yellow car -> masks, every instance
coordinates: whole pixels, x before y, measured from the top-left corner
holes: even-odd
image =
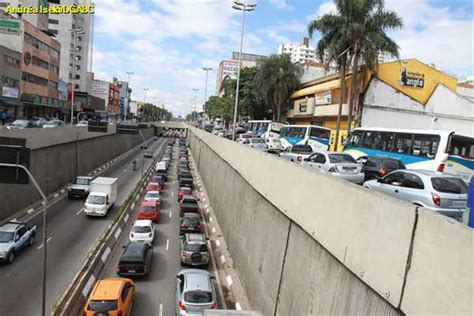
[[[97,281],[88,299],[85,308],[84,306],[83,316],[90,316],[101,315],[116,316],[126,316],[130,315],[135,291],[135,284],[129,278],[111,278]]]

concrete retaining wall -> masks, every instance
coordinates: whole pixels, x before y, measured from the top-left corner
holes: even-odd
[[[68,183],[77,175],[84,175],[141,143],[143,139],[138,135],[117,134],[109,132],[105,133],[90,133],[85,130],[72,127],[65,127],[58,129],[29,129],[17,131],[10,131],[2,130],[0,137],[17,137],[26,139],[26,147],[31,148],[30,163],[30,171],[46,195],[54,192]],[[39,195],[32,184],[26,185],[0,184],[0,220],[5,219],[40,199]],[[140,130],[147,139],[153,136],[154,128]]]
[[[262,310],[265,315],[368,314],[386,314],[393,315],[408,311],[416,314],[426,310],[417,298],[410,305],[407,296],[410,288],[426,287],[430,289],[428,297],[437,297],[437,305],[452,313],[473,310],[464,298],[461,306],[452,306],[452,301],[442,297],[445,292],[438,282],[449,282],[448,288],[466,293],[463,297],[472,297],[472,270],[462,269],[463,276],[449,279],[458,266],[446,261],[438,272],[444,276],[432,276],[422,269],[428,263],[419,259],[428,248],[433,252],[432,259],[442,260],[440,254],[448,250],[456,263],[473,255],[467,248],[453,248],[454,243],[467,244],[467,235],[472,241],[473,231],[464,232],[461,223],[450,223],[453,237],[450,242],[438,243],[436,253],[434,244],[426,244],[421,236],[435,234],[429,231],[417,235],[417,221],[419,212],[414,206],[381,194],[370,192],[358,186],[311,172],[299,166],[190,127],[188,135],[192,152],[198,163],[199,169],[228,246],[254,308]],[[439,225],[443,226],[451,220],[434,214]],[[440,229],[436,234],[448,234],[444,229]]]

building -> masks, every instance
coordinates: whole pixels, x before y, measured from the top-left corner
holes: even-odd
[[[118,84],[117,78],[113,78],[113,82],[109,84],[108,102],[107,105],[107,112],[110,116],[118,118],[120,114],[120,88]]]
[[[376,73],[360,70],[358,92],[355,96],[354,116],[353,127],[361,126],[366,127],[386,127],[412,129],[447,129],[456,131],[464,134],[473,135],[474,117],[474,102],[456,92],[457,86],[456,79],[434,68],[415,59],[379,64]],[[306,125],[312,124],[324,126],[333,130],[332,137],[336,128],[339,98],[341,94],[339,74],[337,73],[302,84],[300,88],[291,95],[291,105],[286,113],[286,118],[290,123]],[[349,93],[352,80],[352,72],[349,71],[346,78],[346,87],[342,109],[341,142],[346,136]]]
[[[19,102],[20,93],[21,71],[21,53],[0,45],[0,112],[7,112],[7,117],[10,119],[23,116],[23,106],[21,102]]]
[[[91,100],[88,105],[94,104],[93,110],[106,111],[110,116],[114,117],[119,116],[120,112],[120,90],[117,79],[113,77],[113,82],[111,82],[95,79],[94,78],[92,73],[88,73],[89,77],[90,76],[88,81],[87,79],[87,92]],[[96,99],[104,100],[103,101],[104,108],[97,108],[97,105],[103,104]]]
[[[300,83],[304,83],[320,78],[324,77],[330,74],[336,73],[338,69],[335,67],[330,66],[326,70],[323,64],[317,61],[308,61],[302,65],[303,69],[303,73],[300,79]]]
[[[228,79],[237,79],[238,74],[239,62],[239,52],[232,52],[232,60],[222,60],[219,64],[216,81],[216,95],[223,95],[223,82]],[[255,67],[257,63],[269,57],[266,56],[246,53],[242,53],[242,68]]]
[[[282,44],[279,45],[277,53],[279,55],[285,54],[289,55],[293,63],[300,63],[302,64],[316,59],[316,49],[309,46],[309,38],[303,37],[298,46],[294,43]]]
[[[120,116],[123,118],[127,117],[128,113],[128,109],[130,106],[130,101],[132,90],[130,87],[128,82],[124,81],[118,81],[117,83],[120,89],[119,98]]]
[[[89,63],[91,59],[91,43],[93,35],[93,14],[49,14],[48,27],[51,33],[60,43],[63,48],[60,53],[60,65],[59,77],[66,82],[72,82],[74,86],[75,91],[79,91],[86,92],[86,78],[89,67]],[[50,6],[80,4],[90,4],[91,0],[56,0],[55,4],[51,3]],[[81,34],[77,34],[71,30],[82,31]]]
[[[131,118],[135,118],[140,117],[142,111],[144,107],[144,102],[138,101],[130,101],[130,116]]]

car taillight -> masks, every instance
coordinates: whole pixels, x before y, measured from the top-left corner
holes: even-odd
[[[217,303],[214,303],[211,307],[211,309],[217,309]]]
[[[123,316],[123,311],[122,310],[118,310],[117,316],[118,315],[119,316]]]
[[[445,170],[445,165],[446,164],[442,163],[438,166],[437,171],[440,172],[444,172]]]
[[[434,193],[431,193],[432,197],[432,199],[435,205],[440,206],[441,204],[441,200],[440,196]]]
[[[203,228],[202,227],[202,224],[198,224],[197,227],[199,229]]]
[[[379,170],[380,177],[381,175],[382,177],[386,175],[387,174],[385,169],[381,167]]]
[[[87,316],[87,312],[85,311],[84,310],[82,315],[84,316]]]
[[[301,156],[297,156],[297,161],[302,161],[302,157]]]
[[[183,227],[188,227],[184,224],[181,224],[180,227],[185,228]]]
[[[179,309],[185,311],[186,309],[185,305],[180,301],[179,300],[178,305]]]

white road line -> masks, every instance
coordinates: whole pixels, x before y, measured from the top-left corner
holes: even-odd
[[[169,239],[167,239],[166,245],[166,249],[168,252],[169,246]]]
[[[232,277],[229,275],[227,275],[226,280],[229,286],[232,286],[233,282]]]
[[[31,209],[27,210],[27,214],[31,214],[34,210],[33,208],[29,208]]]
[[[95,278],[94,275],[91,275],[89,279],[83,289],[82,293],[84,297],[88,297],[89,291],[91,287],[94,283],[95,282]]]
[[[221,241],[217,240],[215,242],[218,247],[220,246],[220,242]]]
[[[213,222],[213,220],[211,216],[209,219],[209,222]]]
[[[61,194],[65,192],[65,189],[63,189],[59,192],[61,192]]]
[[[118,239],[122,231],[123,230],[119,227],[116,232],[114,236],[116,240],[117,239]]]
[[[135,204],[134,201],[131,205],[131,209],[134,209],[135,208]]]
[[[210,210],[208,209],[210,208],[206,208],[206,213],[209,213]]]
[[[84,210],[84,208],[81,208],[77,213],[76,211],[76,215],[80,215]]]
[[[169,213],[169,217],[171,220],[172,216],[172,211],[170,211]]]
[[[124,168],[123,173],[127,172],[127,169],[125,169]]]
[[[224,255],[221,255],[220,257],[221,263],[225,263],[226,261]]]
[[[46,241],[48,244],[52,238],[53,237],[48,237]],[[42,249],[44,245],[43,242],[38,248],[38,250]]]
[[[55,193],[54,196],[54,198],[57,198],[59,194],[57,193]]]
[[[163,314],[163,304],[160,304],[159,309],[159,316],[162,316]]]
[[[137,201],[139,200],[139,196],[138,194],[135,198],[136,202]]]
[[[235,306],[236,310],[240,310],[238,311],[242,310],[241,305],[237,302],[236,301]]]
[[[104,264],[105,263],[108,257],[111,252],[111,251],[110,247],[107,247],[103,254],[102,253],[101,260]]]
[[[130,217],[129,213],[128,215],[127,213],[124,218],[124,222],[127,223],[127,222]]]
[[[214,234],[216,231],[215,227],[212,227],[212,233]]]
[[[172,198],[174,195],[174,190],[171,194]]]

